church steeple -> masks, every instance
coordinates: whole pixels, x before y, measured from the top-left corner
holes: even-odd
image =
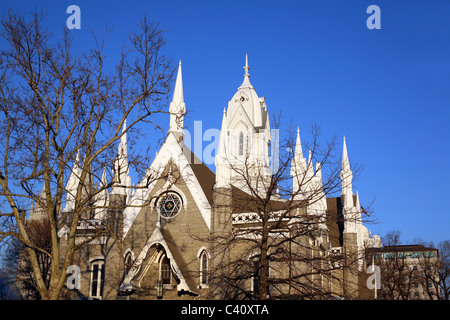
[[[228,184],[228,180],[231,184],[239,185],[243,183],[242,177],[239,172],[245,165],[255,171],[250,174],[248,178],[255,180],[251,182],[261,190],[270,184],[271,170],[270,165],[269,148],[272,142],[268,112],[264,97],[259,97],[250,82],[248,55],[246,55],[244,70],[244,79],[237,91],[229,102],[224,114],[221,131],[220,146],[221,152],[218,153],[221,163],[216,168],[219,173],[220,177],[216,177],[216,181],[219,186],[221,183]],[[271,160],[275,160],[273,156]]]
[[[250,76],[248,70],[249,72],[250,68],[248,64],[248,56],[246,53],[246,57],[245,66],[243,67],[245,71],[244,76],[244,80],[239,89],[244,88],[253,88],[250,82],[249,78]]]
[[[304,198],[306,181],[306,177],[305,177],[307,166],[306,160],[303,155],[299,128],[297,128],[297,133],[295,149],[293,158],[291,162],[291,176],[293,177],[292,184],[293,182],[292,190],[295,198],[300,200]]]
[[[300,131],[298,127],[297,129],[297,133],[295,149],[295,157],[299,159],[303,159],[302,145],[301,144]]]
[[[345,137],[344,136],[343,141],[342,165],[340,175],[342,185],[341,196],[343,198],[343,202],[344,208],[349,208],[353,207],[353,203],[352,180],[352,171],[351,171]]]
[[[129,167],[127,149],[126,118],[122,128],[122,135],[120,139],[117,156],[114,165],[114,172],[113,177],[115,185],[113,187],[111,194],[117,194],[128,195],[130,191],[129,187],[131,187],[131,178],[129,175]]]
[[[80,181],[81,173],[81,169],[80,150],[78,150],[76,156],[71,172],[71,173],[66,185],[66,192],[67,192],[65,208],[64,210],[67,211],[73,210],[75,206],[75,201],[78,185]]]
[[[183,130],[184,114],[186,113],[186,109],[184,101],[182,75],[181,61],[180,59],[178,70],[173,96],[172,102],[171,102],[169,107],[170,117],[170,124],[169,131],[179,136],[183,134]]]
[[[230,172],[229,167],[227,164],[227,140],[228,135],[227,120],[227,114],[225,108],[223,111],[222,125],[219,140],[219,144],[215,158],[216,174],[216,187],[224,187],[224,186],[228,187],[230,182]]]

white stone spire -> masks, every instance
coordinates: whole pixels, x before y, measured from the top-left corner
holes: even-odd
[[[353,203],[352,180],[352,171],[351,171],[345,136],[343,142],[342,165],[340,176],[342,185],[341,196],[343,198],[343,202],[344,208],[349,208],[353,207]]]
[[[216,182],[226,182],[220,180],[229,176],[230,183],[240,188],[244,188],[242,175],[239,172],[245,167],[250,168],[252,172],[247,174],[251,184],[261,192],[270,185],[271,173],[269,153],[269,146],[276,147],[272,145],[272,140],[268,112],[264,97],[259,98],[249,79],[249,73],[248,56],[247,54],[244,69],[244,80],[241,85],[228,103],[223,120],[221,131],[221,152],[218,152],[218,159],[226,157],[226,161],[220,165],[220,168],[216,166],[216,173],[223,169],[223,175],[216,178]],[[275,163],[273,156],[271,164]]]
[[[95,204],[96,208],[95,209],[95,218],[101,220],[105,218],[106,216],[107,208],[106,208],[109,204],[109,196],[107,188],[106,188],[108,184],[107,179],[106,170],[106,166],[103,171],[102,177],[100,183],[100,188],[104,188],[97,194]]]
[[[172,102],[171,102],[169,107],[170,117],[170,125],[169,132],[179,133],[183,134],[183,128],[184,116],[186,112],[186,107],[185,107],[183,91],[182,74],[181,61],[180,59],[178,70],[173,96]]]
[[[126,122],[126,118],[122,128],[122,135],[120,139],[117,156],[114,165],[114,170],[113,174],[114,184],[111,194],[116,194],[129,195],[131,184],[131,178],[129,175],[129,167],[127,151],[127,143]]]
[[[291,172],[293,187],[292,189],[295,199],[302,200],[305,198],[306,177],[305,177],[307,166],[306,160],[303,155],[299,128],[297,128],[297,133],[295,149],[293,158],[291,162]]]
[[[227,137],[228,133],[227,126],[227,115],[225,107],[223,113],[222,125],[219,140],[219,144],[215,158],[216,174],[216,187],[228,187],[230,182],[230,170],[229,166],[227,162],[228,157],[227,156]]]
[[[358,241],[361,241],[360,237],[361,215],[360,208],[354,205],[353,193],[352,188],[352,172],[350,166],[349,159],[345,137],[344,136],[343,143],[342,166],[340,174],[341,181],[342,185],[341,196],[343,209],[344,221],[344,232],[349,233],[357,233]]]
[[[300,159],[304,159],[303,157],[302,146],[301,144],[300,131],[298,126],[297,131],[296,143],[295,150],[295,157]]]
[[[45,181],[42,189],[40,195],[32,205],[30,210],[29,221],[37,220],[41,221],[47,217],[47,212],[48,210],[47,205],[46,190]]]
[[[75,201],[77,190],[80,180],[81,175],[80,154],[80,150],[78,150],[77,153],[69,178],[66,185],[66,191],[67,193],[65,207],[64,211],[70,211],[74,209],[75,207]]]
[[[345,136],[344,135],[343,142],[343,147],[342,164],[342,170],[347,171],[351,171],[350,169],[349,158],[347,149]]]

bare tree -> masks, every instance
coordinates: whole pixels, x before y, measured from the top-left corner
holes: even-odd
[[[298,178],[293,181],[290,169],[300,160],[295,153],[295,138],[290,137],[280,143],[277,156],[280,160],[277,168],[268,173],[265,167],[247,155],[241,163],[230,164],[234,177],[234,182],[229,188],[216,188],[215,193],[215,218],[214,227],[216,231],[209,239],[212,255],[208,276],[209,298],[214,299],[322,299],[346,295],[343,280],[344,272],[354,271],[357,280],[358,260],[358,252],[349,248],[332,253],[330,244],[331,238],[340,236],[329,232],[329,225],[343,224],[342,216],[326,214],[326,197],[341,190],[340,163],[335,159],[334,152],[336,143],[334,139],[322,150],[319,145],[319,127],[313,127],[313,139],[309,147],[310,151],[309,160]],[[317,163],[314,170],[314,159]],[[358,285],[356,279],[354,285]]]
[[[401,233],[398,229],[387,233],[383,238],[384,247],[378,250],[371,251],[378,255],[375,263],[380,267],[381,279],[381,290],[377,298],[387,300],[398,300],[441,299],[442,288],[445,286],[445,280],[442,282],[442,277],[446,278],[445,263],[441,264],[442,259],[439,256],[439,250],[434,247],[433,243],[427,243],[421,240],[413,244],[403,244],[400,238]],[[445,244],[441,243],[442,248],[445,258]]]
[[[4,258],[4,270],[11,278],[15,279],[15,283],[21,284],[22,295],[29,299],[37,300],[41,299],[39,291],[36,290],[36,282],[28,255],[22,251],[20,242],[17,238],[13,238],[7,245]],[[47,219],[43,219],[41,220],[35,220],[27,222],[27,230],[31,241],[35,244],[36,248],[32,248],[35,251],[41,274],[45,285],[49,285],[51,266],[51,261],[49,256],[43,252],[47,251],[51,251],[51,241],[50,226]]]
[[[110,190],[113,185],[125,185],[118,174],[107,177],[109,182],[101,183],[105,167],[113,168],[117,154],[117,143],[124,134],[140,134],[139,130],[142,123],[156,124],[152,116],[163,111],[161,106],[167,99],[174,70],[169,59],[160,52],[165,43],[162,30],[145,17],[141,19],[136,32],[130,35],[128,44],[124,45],[120,58],[115,68],[107,68],[108,62],[103,49],[104,41],[95,38],[96,46],[79,54],[73,49],[74,43],[67,28],[63,28],[61,40],[55,40],[52,35],[45,27],[43,13],[34,12],[29,20],[11,11],[1,21],[0,36],[7,45],[0,52],[0,119],[2,126],[0,133],[0,184],[1,218],[0,242],[18,238],[31,270],[33,283],[41,299],[58,299],[66,279],[66,271],[78,251],[95,238],[106,233],[115,238],[111,224],[105,223],[96,230],[97,225],[92,225],[94,231],[80,241],[75,241],[78,227],[82,224],[92,224],[92,213],[100,206],[96,200],[103,191]],[[34,227],[27,221],[31,205],[39,207],[39,213],[48,223],[48,241],[44,247],[33,234]],[[148,167],[148,158],[139,154],[135,155],[129,154],[130,164],[140,173],[139,168]],[[71,175],[76,175],[78,183],[71,189],[67,188],[67,182]],[[41,261],[44,256],[50,265],[45,273],[42,267]],[[64,205],[69,196],[73,204],[69,210],[64,210]],[[63,228],[67,237],[58,236]],[[66,250],[60,250],[63,243]]]
[[[421,259],[420,266],[422,271],[420,275],[421,285],[423,287],[428,298],[434,300],[450,300],[450,241],[446,240],[438,243],[436,253],[433,251],[427,251]],[[427,246],[433,248],[435,247],[432,243],[428,243]]]

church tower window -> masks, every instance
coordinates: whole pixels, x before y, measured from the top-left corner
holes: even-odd
[[[239,156],[243,156],[244,154],[244,136],[242,132],[240,132],[239,137],[239,150],[238,152]]]

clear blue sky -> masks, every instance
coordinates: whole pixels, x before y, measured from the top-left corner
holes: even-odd
[[[242,81],[245,53],[249,55],[251,81],[259,96],[264,96],[270,113],[282,111],[286,122],[291,121],[302,130],[302,139],[307,140],[310,126],[315,122],[321,125],[325,137],[336,134],[340,141],[345,134],[350,159],[365,167],[361,177],[354,185],[354,191],[358,190],[363,205],[375,200],[373,208],[377,224],[368,225],[373,234],[383,235],[387,230],[401,230],[403,242],[413,242],[415,238],[437,242],[450,238],[450,210],[448,206],[450,175],[449,111],[450,101],[450,1],[440,0],[405,1],[357,0],[349,1],[301,0],[283,1],[202,1],[130,0],[126,1],[44,0],[35,1],[3,0],[0,4],[2,16],[11,7],[23,13],[31,11],[36,6],[48,12],[48,25],[57,35],[69,16],[65,10],[72,3],[81,7],[81,30],[74,30],[75,44],[81,46],[91,43],[90,29],[102,35],[106,23],[114,28],[107,39],[107,53],[113,56],[119,52],[121,44],[135,27],[141,13],[146,12],[166,30],[167,46],[164,52],[177,63],[181,58],[183,65],[184,97],[190,116],[186,121],[189,126],[196,120],[204,121],[203,127],[220,128],[222,111]],[[366,27],[367,7],[374,4],[381,8],[381,30],[370,30]]]

